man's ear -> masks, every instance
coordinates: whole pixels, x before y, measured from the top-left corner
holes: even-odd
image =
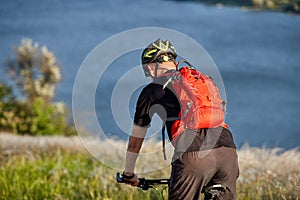
[[[154,77],[154,72],[155,68],[154,70],[155,66],[151,64],[148,64],[147,67],[152,77],[153,75]]]

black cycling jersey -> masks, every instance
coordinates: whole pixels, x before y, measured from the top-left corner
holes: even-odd
[[[163,89],[163,86],[167,81],[165,77],[161,77],[144,87],[139,96],[136,106],[136,109],[134,117],[134,123],[140,126],[145,127],[150,125],[152,117],[156,112],[160,117],[166,124],[167,131],[170,137],[171,127],[173,123],[172,118],[178,118],[180,110],[180,104],[175,94],[169,86]]]
[[[136,105],[136,109],[134,117],[134,123],[139,126],[144,127],[150,126],[152,117],[155,113],[159,115],[161,119],[165,122],[169,138],[171,138],[171,129],[174,119],[178,118],[180,110],[180,104],[170,84],[163,89],[163,85],[167,82],[166,77],[163,76],[156,79],[151,83],[144,87],[140,94]],[[223,127],[217,128],[210,128],[206,129],[196,130],[197,134],[194,138],[193,141],[187,151],[194,151],[202,147],[202,149],[209,148],[217,148],[222,146],[236,148],[233,139],[231,132],[227,129]],[[213,142],[212,147],[210,144],[206,144],[207,142],[205,139],[211,138],[209,137],[217,137],[216,141]],[[181,140],[185,137],[182,133]],[[188,132],[187,135],[191,135]]]

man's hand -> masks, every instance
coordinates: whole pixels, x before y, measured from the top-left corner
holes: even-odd
[[[126,172],[124,171],[122,175],[122,177],[126,184],[128,184],[132,186],[137,186],[139,184],[139,180],[136,174],[134,173]]]

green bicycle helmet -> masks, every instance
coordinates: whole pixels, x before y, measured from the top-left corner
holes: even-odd
[[[144,71],[146,77],[150,76],[150,73],[146,66],[146,64],[152,63],[157,61],[156,60],[160,57],[158,56],[166,54],[172,56],[174,60],[176,59],[177,55],[176,51],[174,47],[169,40],[162,41],[161,37],[154,42],[147,46],[144,50],[142,54],[141,61],[142,59],[142,64]]]

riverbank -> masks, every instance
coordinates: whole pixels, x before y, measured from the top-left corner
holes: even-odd
[[[298,0],[242,0],[244,1],[236,0],[174,0],[181,2],[185,1],[189,1],[203,3],[211,5],[217,5],[218,7],[227,6],[239,6],[243,9],[260,10],[265,10],[280,11],[293,14],[300,14],[300,1]]]
[[[58,136],[42,137],[21,136],[9,134],[0,133],[0,199],[94,199],[159,199],[159,192],[154,190],[144,191],[116,183],[115,178],[116,170],[108,167],[91,156],[82,145],[80,138],[76,137],[62,137]],[[298,199],[300,192],[300,168],[300,152],[297,148],[286,151],[279,149],[268,149],[245,146],[238,150],[240,170],[240,175],[237,185],[238,199]],[[154,178],[165,178],[169,176],[170,170],[170,166],[164,168],[151,173],[143,174],[142,176]],[[125,142],[111,140],[100,142],[96,147],[98,151],[107,151],[107,144],[113,142],[122,147],[126,146]],[[122,155],[109,151],[112,160],[117,160]],[[156,162],[155,158],[147,164],[151,165]],[[145,148],[155,148],[156,145],[150,145]],[[161,145],[158,140],[157,146]],[[166,190],[163,195],[166,197]],[[158,191],[162,191],[161,187]]]

